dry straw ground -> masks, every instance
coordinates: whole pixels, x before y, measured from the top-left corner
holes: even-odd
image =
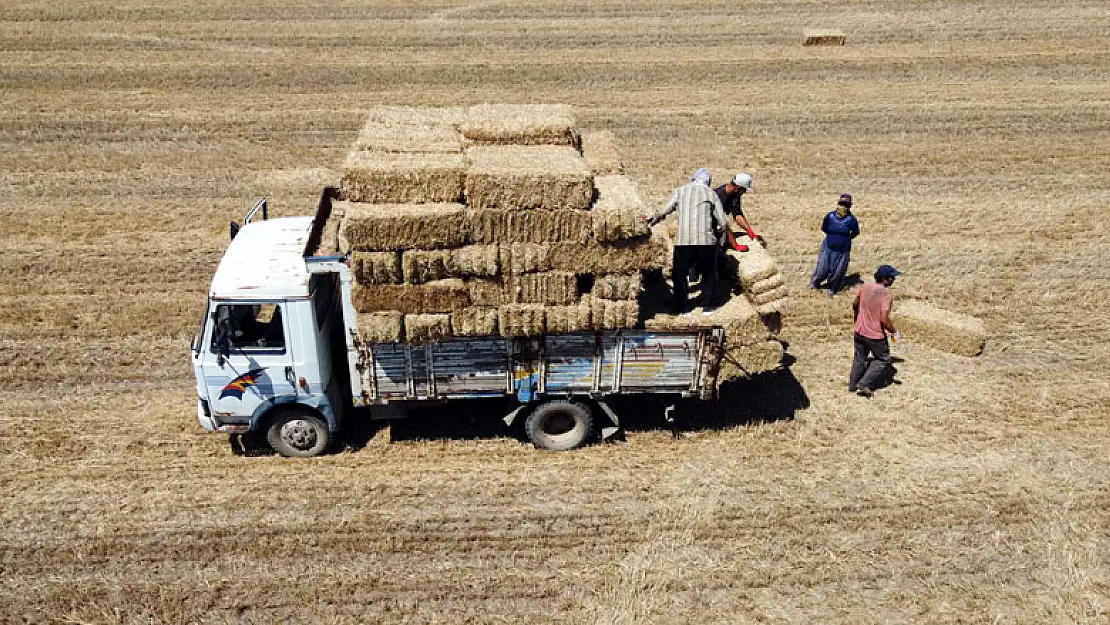
[[[335,622],[1106,623],[1110,618],[1110,478],[1107,367],[1110,240],[1105,221],[1110,199],[1110,24],[1104,0],[673,2],[574,0],[567,2],[177,2],[11,0],[0,5],[0,355],[0,622]],[[697,166],[708,165],[719,178],[743,167],[756,177],[746,211],[772,246],[795,302],[786,330],[794,373],[738,389],[679,436],[647,426],[629,431],[626,442],[562,454],[543,453],[505,437],[446,436],[427,426],[395,427],[393,446],[370,445],[313,461],[232,457],[222,439],[196,427],[187,346],[230,220],[267,194],[277,214],[305,213],[355,137],[369,107],[381,104],[463,106],[483,102],[555,102],[573,105],[584,128],[612,131],[628,172],[655,206]],[[881,261],[906,271],[895,291],[982,318],[992,334],[983,355],[970,360],[905,342],[897,347],[900,382],[868,401],[847,394],[849,296],[829,300],[803,291],[820,239],[818,220],[842,191],[854,193],[863,228],[850,269],[865,276]],[[806,27],[837,28],[848,35],[844,47],[802,47]]]

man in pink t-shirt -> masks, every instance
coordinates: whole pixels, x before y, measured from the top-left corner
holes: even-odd
[[[900,272],[890,265],[881,265],[874,274],[875,282],[863,285],[858,289],[853,302],[854,320],[854,354],[849,383],[849,391],[867,397],[871,397],[876,384],[887,372],[892,364],[887,334],[898,336],[890,318],[892,299],[891,286]]]

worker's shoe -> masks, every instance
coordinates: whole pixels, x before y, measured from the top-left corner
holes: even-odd
[[[873,390],[865,386],[861,386],[856,389],[856,393],[860,396],[870,398],[873,396]]]

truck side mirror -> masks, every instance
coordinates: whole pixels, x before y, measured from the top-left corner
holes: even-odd
[[[240,225],[236,222],[232,221],[230,224],[230,239],[234,240],[240,229]]]
[[[213,335],[213,339],[217,355],[217,364],[222,367],[224,363],[231,353],[231,325],[229,319],[224,319],[217,322]]]

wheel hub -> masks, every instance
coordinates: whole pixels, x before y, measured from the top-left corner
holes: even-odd
[[[318,439],[316,430],[311,423],[303,420],[292,420],[282,426],[280,433],[283,441],[296,448],[302,450],[307,450],[312,448],[316,443]]]

